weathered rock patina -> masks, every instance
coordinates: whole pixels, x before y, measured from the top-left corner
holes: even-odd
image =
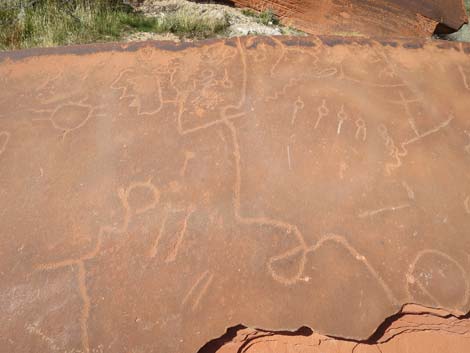
[[[327,0],[233,0],[237,6],[252,8],[261,11],[272,9],[282,18],[284,23],[292,25],[309,33],[316,34],[339,34],[343,35],[382,36],[430,37],[440,24],[440,30],[452,32],[457,30],[468,21],[463,0]]]
[[[187,44],[149,42],[34,50],[0,54],[0,309],[0,347],[6,352],[145,352],[192,353],[236,324],[265,329],[290,330],[306,325],[320,333],[345,338],[364,339],[407,302],[445,309],[456,316],[469,311],[470,221],[470,45],[435,41],[380,41],[331,37],[287,38],[248,38]]]

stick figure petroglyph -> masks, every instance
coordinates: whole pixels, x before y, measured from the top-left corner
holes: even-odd
[[[329,114],[329,110],[327,106],[326,105],[326,100],[324,99],[323,98],[321,106],[318,107],[317,111],[318,113],[316,122],[314,126],[314,129],[317,129],[321,120]]]
[[[337,135],[340,135],[342,126],[343,124],[348,118],[347,114],[346,114],[344,109],[344,105],[343,104],[337,114],[337,116],[339,120],[337,130]]]
[[[362,140],[363,142],[366,140],[367,136],[367,129],[366,122],[361,118],[360,118],[355,121],[355,124],[357,128],[355,135],[356,140]]]
[[[294,109],[291,121],[291,124],[294,125],[299,111],[303,110],[304,106],[304,104],[303,100],[299,97],[298,97],[295,102],[294,105]]]

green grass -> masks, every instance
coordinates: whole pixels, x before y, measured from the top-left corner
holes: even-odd
[[[194,16],[189,12],[181,10],[162,17],[152,18],[146,17],[142,14],[134,12],[131,7],[123,5],[121,0],[38,0],[31,6],[22,7],[21,5],[31,3],[31,0],[11,0],[0,5],[0,49],[7,50],[34,47],[46,47],[118,40],[127,34],[136,32],[173,33],[181,37],[192,38],[205,38],[223,32],[229,24],[227,19],[213,20],[215,19]]]
[[[241,11],[245,16],[253,17],[256,18],[259,23],[266,25],[279,25],[280,23],[279,17],[278,17],[272,9],[267,9],[261,12],[257,12],[251,9],[246,8]]]
[[[141,32],[166,33],[172,33],[181,37],[194,38],[200,39],[209,37],[221,33],[228,28],[229,24],[228,18],[218,19],[207,17],[196,16],[190,11],[185,9],[169,13],[162,17],[151,18],[137,15],[122,17],[122,23],[131,28]]]

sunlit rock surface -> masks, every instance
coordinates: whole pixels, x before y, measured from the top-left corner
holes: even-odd
[[[319,334],[358,340],[369,338],[388,317],[397,313],[406,302],[442,309],[457,317],[469,312],[470,214],[470,46],[462,43],[349,39],[334,37],[284,38],[251,38],[185,44],[161,43],[113,44],[0,53],[0,164],[0,347],[6,352],[144,352],[193,353],[234,325],[280,331],[309,327]]]

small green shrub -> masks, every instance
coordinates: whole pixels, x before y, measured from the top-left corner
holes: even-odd
[[[242,14],[249,17],[258,17],[258,13],[253,10],[249,8],[243,8],[241,11]]]
[[[266,25],[279,25],[280,23],[279,17],[278,17],[272,9],[266,9],[265,11],[259,12],[255,12],[254,10],[247,8],[241,10],[242,14],[249,17],[253,17],[256,18],[259,23]]]
[[[267,9],[259,14],[259,22],[265,25],[278,25],[279,23],[279,19],[272,9]]]

